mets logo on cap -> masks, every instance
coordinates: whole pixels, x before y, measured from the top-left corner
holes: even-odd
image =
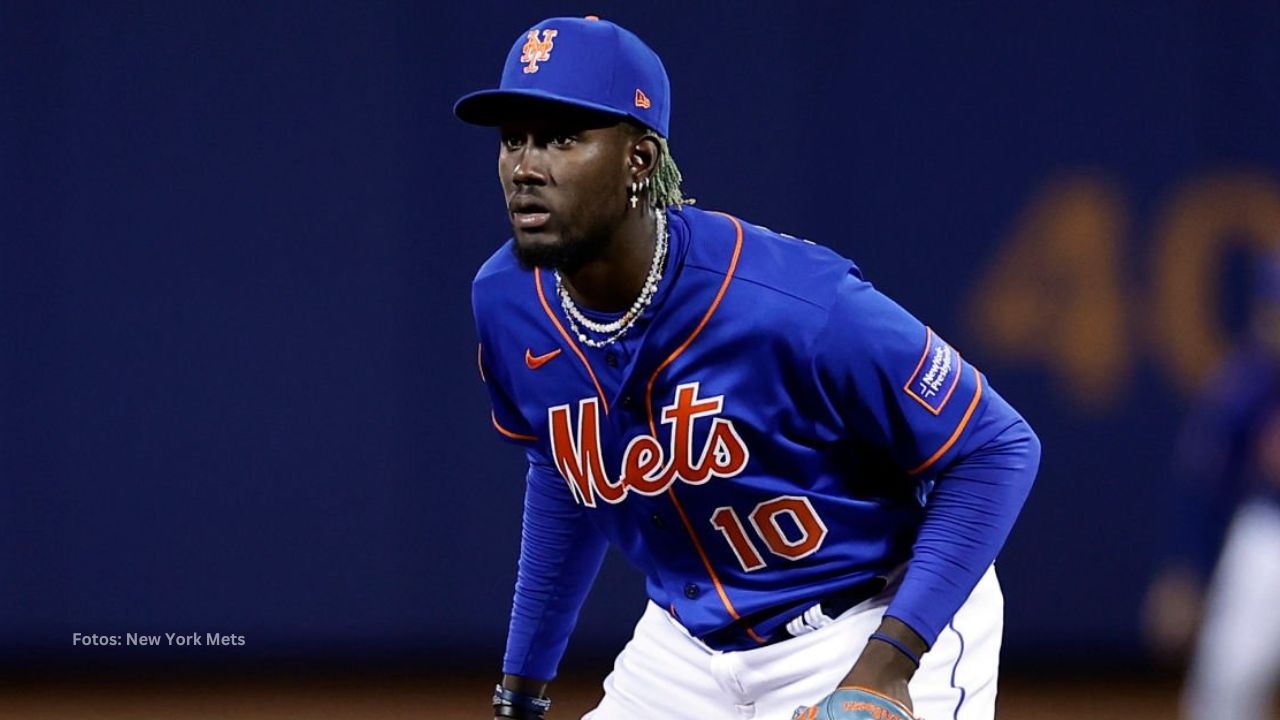
[[[535,28],[527,32],[527,39],[522,49],[522,54],[519,60],[520,63],[527,63],[524,68],[524,73],[528,74],[537,72],[539,68],[537,63],[549,61],[551,52],[554,46],[554,39],[558,34],[557,30],[547,29],[541,31],[541,39],[539,39],[539,30]]]

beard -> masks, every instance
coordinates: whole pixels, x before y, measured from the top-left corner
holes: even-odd
[[[512,251],[522,269],[529,271],[535,268],[539,268],[559,271],[562,275],[574,273],[590,262],[602,256],[609,240],[607,236],[602,234],[596,237],[575,239],[561,238],[559,242],[544,244],[522,245],[518,238],[512,243]]]

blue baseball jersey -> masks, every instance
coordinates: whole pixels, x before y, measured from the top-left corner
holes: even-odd
[[[828,249],[717,213],[688,208],[667,211],[671,246],[665,274],[650,307],[622,341],[597,349],[579,341],[560,305],[551,271],[521,269],[507,243],[484,264],[472,286],[481,368],[492,402],[492,423],[503,437],[524,447],[529,460],[522,552],[504,671],[547,680],[552,676],[607,542],[618,548],[645,575],[648,595],[693,634],[719,649],[746,649],[775,639],[787,621],[827,595],[907,566],[906,576],[889,610],[931,643],[994,559],[1030,487],[1038,462],[1038,443],[1026,424],[956,349],[862,278],[856,265]]]

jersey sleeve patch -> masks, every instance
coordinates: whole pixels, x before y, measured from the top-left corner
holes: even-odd
[[[957,351],[926,327],[925,346],[917,366],[903,388],[908,395],[934,415],[940,415],[950,400],[959,383],[961,372],[961,358]]]

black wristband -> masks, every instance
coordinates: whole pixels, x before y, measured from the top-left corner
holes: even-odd
[[[513,720],[541,720],[551,706],[551,699],[544,697],[537,697],[517,692],[497,684],[493,698],[494,717],[507,718]]]

